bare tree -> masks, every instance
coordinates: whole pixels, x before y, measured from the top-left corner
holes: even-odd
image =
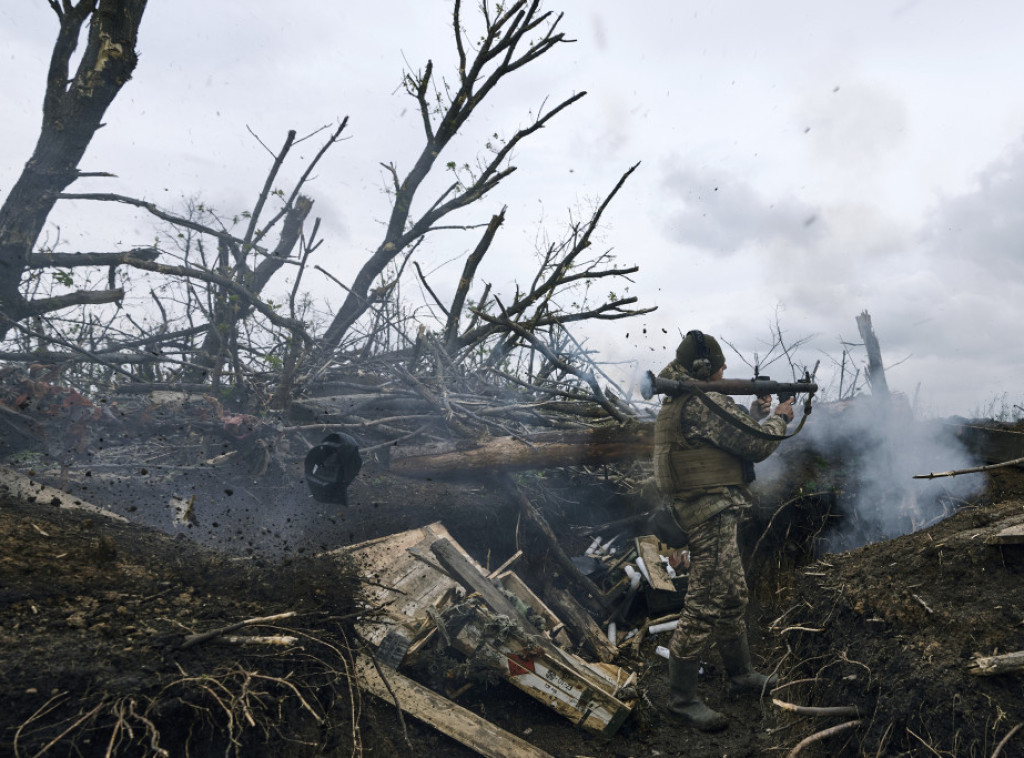
[[[285,161],[299,142],[293,130],[278,150],[266,149],[273,160],[252,208],[239,216],[221,215],[199,201],[179,213],[124,194],[65,191],[77,172],[77,157],[66,181],[46,189],[47,214],[58,199],[125,204],[145,211],[169,230],[164,242],[124,252],[58,252],[56,243],[32,253],[46,215],[42,214],[31,240],[21,233],[27,252],[18,252],[19,273],[30,272],[29,286],[9,287],[4,303],[5,327],[17,324],[20,350],[9,357],[44,361],[76,366],[87,387],[118,376],[132,381],[167,382],[184,389],[230,385],[241,388],[259,384],[267,391],[262,400],[285,409],[295,394],[345,350],[359,361],[394,353],[414,373],[421,358],[428,382],[443,384],[445,370],[502,381],[526,367],[529,386],[569,399],[589,398],[618,420],[624,417],[599,384],[600,370],[567,330],[575,322],[629,317],[650,311],[633,307],[637,299],[613,294],[599,303],[574,295],[572,307],[566,307],[562,296],[608,277],[628,278],[638,268],[614,266],[611,251],[595,252],[594,235],[603,213],[637,166],[626,171],[609,194],[588,216],[571,217],[566,235],[540,249],[531,282],[507,296],[492,291],[488,283],[476,300],[471,297],[477,269],[505,220],[505,208],[486,223],[455,224],[452,214],[477,202],[517,169],[510,163],[515,147],[586,93],[578,93],[536,116],[505,141],[495,135],[474,167],[445,162],[455,180],[414,214],[419,188],[453,138],[502,80],[567,39],[557,29],[561,16],[540,11],[540,0],[519,0],[510,5],[481,3],[482,34],[471,36],[463,26],[461,0],[454,0],[452,16],[458,61],[455,83],[434,76],[432,64],[404,78],[405,91],[417,101],[425,136],[424,146],[411,170],[402,177],[394,164],[386,165],[393,205],[383,240],[348,286],[338,282],[348,294],[318,342],[299,286],[311,256],[318,246],[319,219],[306,229],[314,204],[303,188],[324,153],[339,140],[348,120],[335,127],[288,193],[277,188]],[[412,256],[430,231],[453,229],[481,229],[481,238],[468,256],[453,299],[442,303]],[[62,22],[61,40],[71,39],[96,4],[52,4]],[[434,302],[412,306],[402,299],[401,279],[408,266]],[[288,264],[295,277],[285,303],[264,294],[273,277]],[[51,101],[76,90],[53,74],[49,81],[46,125],[55,111]],[[126,287],[151,296],[120,306]],[[58,41],[54,58],[66,65],[72,49]],[[419,316],[423,310],[437,315],[435,330]],[[68,296],[65,290],[84,281],[94,286]],[[95,12],[98,20],[104,9],[123,6],[104,1]],[[107,269],[107,289],[94,289]],[[63,308],[66,318],[42,317]],[[65,272],[85,268],[82,278]]]
[[[478,201],[516,169],[508,163],[514,150],[526,137],[544,127],[554,116],[584,96],[583,92],[573,95],[536,118],[501,145],[493,146],[493,154],[474,171],[465,165],[461,176],[453,162],[447,164],[457,178],[417,216],[412,213],[418,190],[454,136],[503,79],[568,39],[556,29],[562,16],[540,11],[540,0],[519,0],[507,6],[482,1],[484,31],[475,50],[470,48],[470,36],[463,27],[460,0],[454,0],[453,26],[459,61],[455,84],[435,78],[431,60],[420,72],[405,74],[404,89],[416,99],[422,120],[425,138],[424,146],[410,171],[403,178],[394,164],[384,165],[391,179],[392,209],[383,240],[359,271],[324,336],[315,360],[327,361],[357,319],[372,305],[371,287],[383,271],[412,244],[430,232],[441,228],[441,221],[454,212]]]
[[[61,192],[79,177],[88,175],[77,168],[107,109],[133,73],[138,60],[135,43],[147,0],[48,0],[59,20],[59,30],[51,57],[46,84],[41,131],[32,155],[0,209],[0,338],[4,337],[14,324],[28,318],[82,304],[114,303],[122,299],[125,291],[118,287],[78,291],[35,300],[25,298],[20,287],[23,275],[33,264],[32,251]],[[69,67],[86,21],[90,24],[86,47],[74,76]],[[123,261],[115,255],[102,257],[99,265],[117,265]]]

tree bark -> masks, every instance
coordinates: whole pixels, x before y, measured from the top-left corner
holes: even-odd
[[[460,450],[457,443],[405,448],[391,448],[389,470],[399,475],[436,477],[500,471],[506,472],[577,465],[595,465],[651,457],[653,448],[653,424],[642,424],[636,427],[622,427],[566,432],[541,433],[524,438],[498,437]]]

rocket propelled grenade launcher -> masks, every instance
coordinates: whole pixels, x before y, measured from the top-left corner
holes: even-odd
[[[794,382],[781,382],[773,381],[766,377],[759,377],[751,380],[731,379],[724,379],[716,381],[700,381],[692,380],[684,381],[667,379],[655,376],[651,371],[647,371],[641,383],[640,390],[644,399],[649,400],[656,394],[665,394],[671,396],[691,394],[696,390],[704,392],[716,392],[728,395],[754,395],[759,397],[772,394],[780,395],[780,402],[799,393],[814,394],[819,387],[812,381],[808,372],[803,379]]]

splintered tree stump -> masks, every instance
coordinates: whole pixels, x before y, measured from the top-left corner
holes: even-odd
[[[865,309],[856,319],[857,326],[864,343],[868,358],[868,376],[872,395],[881,398],[888,398],[889,392],[883,364],[880,345],[873,329],[870,315]]]

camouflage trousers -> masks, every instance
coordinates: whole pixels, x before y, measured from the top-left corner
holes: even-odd
[[[737,541],[737,528],[740,511],[738,507],[730,507],[689,530],[690,568],[685,603],[669,645],[672,656],[687,659],[697,658],[706,652],[710,640],[732,640],[746,633],[745,612],[748,601],[748,591]]]

